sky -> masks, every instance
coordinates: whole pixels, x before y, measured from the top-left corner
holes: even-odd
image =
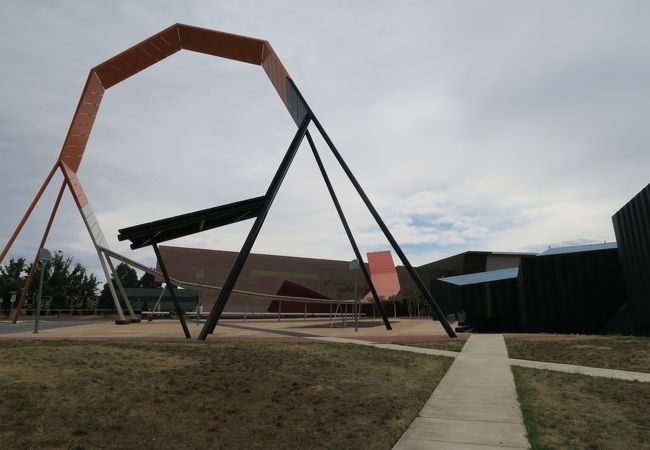
[[[1,1],[0,8],[0,243],[3,247],[59,154],[89,69],[176,22],[189,24],[268,40],[414,266],[470,250],[533,252],[556,246],[614,240],[611,216],[650,181],[650,57],[650,3],[643,1],[142,1]],[[115,237],[119,228],[263,195],[297,128],[261,68],[253,65],[182,51],[106,91],[78,176],[112,248],[147,265],[156,264],[151,248],[132,251]],[[346,260],[355,258],[308,147],[304,141],[253,248],[254,252]],[[362,252],[386,249],[390,246],[321,140],[315,140]],[[103,278],[97,257],[70,195],[66,193],[46,247],[66,252]],[[8,256],[32,259],[62,178],[57,174]],[[251,220],[169,242],[173,245],[238,251],[252,224]]]

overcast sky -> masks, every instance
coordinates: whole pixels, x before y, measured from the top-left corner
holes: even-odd
[[[534,251],[557,245],[614,240],[611,216],[650,181],[650,3],[645,1],[351,1],[347,2],[265,1],[1,1],[0,6],[0,234],[0,245],[6,242],[59,153],[89,69],[177,21],[268,40],[414,264],[422,264],[467,250]],[[134,252],[115,238],[119,228],[263,194],[297,128],[260,67],[183,51],[110,89],[105,96],[78,174],[111,247],[148,264],[155,263],[151,248]],[[255,245],[253,252],[345,259],[354,257],[305,141],[291,169]],[[321,141],[317,142],[363,252],[389,247]],[[47,246],[67,252],[99,274],[99,264],[72,199],[67,193]],[[32,257],[62,178],[58,174],[9,255]],[[253,221],[249,221],[171,242],[187,246],[238,251]]]

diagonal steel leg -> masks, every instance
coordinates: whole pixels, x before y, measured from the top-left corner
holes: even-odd
[[[175,292],[174,286],[171,282],[170,278],[163,260],[158,247],[155,242],[152,246],[156,255],[160,268],[166,283],[166,287],[169,292],[176,309],[176,311],[180,321],[186,338],[191,338],[189,330],[186,323],[184,314],[177,299]]]
[[[308,126],[311,121],[311,114],[307,114],[294,137],[265,195],[267,200],[262,210],[257,217],[242,248],[239,253],[235,262],[210,313],[199,336],[198,340],[205,340],[208,334],[213,332],[222,313],[231,292],[234,287],[248,256],[259,233],[274,199],[291,164],[306,132]]]
[[[59,166],[57,161],[48,174],[44,182],[41,186],[39,190],[34,198],[28,208],[3,250],[0,254],[0,264],[4,259],[4,258],[9,251],[15,240],[21,231],[25,223],[44,192]]]
[[[326,185],[333,202],[351,245],[358,260],[362,272],[371,291],[375,303],[379,310],[386,329],[390,330],[392,329],[384,307],[377,293],[355,240],[333,187],[314,143],[309,132],[307,132],[306,137],[308,141],[315,159]]]
[[[37,250],[36,255],[18,303],[16,307],[12,321],[15,324],[20,316],[22,309],[29,291],[38,266],[39,266],[39,255],[40,251],[45,245],[60,203],[63,194],[67,183],[64,181],[61,186],[56,199],[54,205],[41,241]],[[40,195],[42,192],[39,192],[39,197]]]
[[[135,321],[139,323],[139,320],[135,314],[127,294],[126,293],[123,286],[116,269],[109,255],[104,253],[105,258],[112,273],[114,278],[115,282],[128,310],[131,317],[131,322]]]
[[[445,329],[449,337],[456,337],[456,334],[447,321],[444,315],[419,276],[394,238],[360,185],[322,126],[315,116],[312,117],[313,121],[325,141],[350,180],[361,198],[379,226],[421,292],[432,309],[431,313],[433,320],[439,320]]]

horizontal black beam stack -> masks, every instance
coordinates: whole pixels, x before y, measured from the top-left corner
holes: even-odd
[[[264,206],[266,200],[264,196],[253,198],[215,207],[159,220],[126,228],[119,229],[118,241],[131,240],[131,249],[136,249],[212,229],[256,217]]]

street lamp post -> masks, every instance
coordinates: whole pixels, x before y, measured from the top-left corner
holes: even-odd
[[[47,263],[52,257],[51,252],[45,248],[41,248],[39,252],[40,276],[39,286],[37,298],[36,313],[35,318],[34,329],[34,333],[38,333],[39,320],[40,316],[41,305],[44,274]]]
[[[16,300],[16,297],[17,291],[10,291],[10,310],[9,315],[10,321],[13,317],[14,311],[13,306]]]
[[[196,310],[196,325],[198,326],[200,325],[200,321],[202,309],[202,307],[200,299],[200,294],[197,301]],[[205,273],[204,269],[199,269],[196,274],[196,278],[200,284],[205,277]]]

